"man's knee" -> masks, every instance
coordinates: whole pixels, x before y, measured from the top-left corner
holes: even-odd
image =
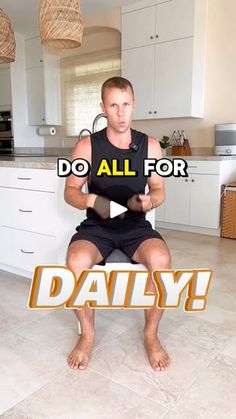
[[[97,262],[97,256],[93,253],[95,252],[90,252],[81,248],[79,249],[73,246],[70,246],[67,253],[66,264],[69,268],[75,271],[85,269],[89,269],[93,267]]]
[[[171,258],[170,253],[168,249],[164,250],[156,250],[151,251],[147,258],[147,266],[150,271],[162,269],[171,269]]]

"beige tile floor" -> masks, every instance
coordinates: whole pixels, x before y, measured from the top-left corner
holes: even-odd
[[[168,419],[236,419],[236,241],[208,236],[165,230],[161,230],[172,252],[173,268],[212,268],[214,272],[206,311],[199,313],[186,313],[183,309],[184,295],[179,308],[165,311],[160,328],[160,339],[172,358],[172,364],[167,372],[154,372],[148,364],[142,344],[143,310],[99,310],[96,314],[96,323],[97,333],[96,342],[88,369],[84,371],[72,371],[67,368],[66,357],[77,339],[76,322],[73,313],[68,310],[44,311],[32,311],[27,309],[30,280],[0,271],[0,417],[36,419],[42,418],[89,419],[163,418]]]

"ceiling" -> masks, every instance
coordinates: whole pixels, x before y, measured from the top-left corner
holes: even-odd
[[[25,34],[29,34],[38,30],[38,16],[40,0],[0,0],[0,6],[10,18],[13,25],[14,30],[21,33]],[[125,5],[133,3],[138,0],[80,0],[81,8],[82,12],[84,16],[88,16],[101,13],[106,10],[116,8]]]

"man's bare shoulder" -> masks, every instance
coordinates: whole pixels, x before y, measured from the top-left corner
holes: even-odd
[[[162,152],[160,144],[158,139],[154,137],[150,136],[148,136],[148,158],[154,158],[158,159],[162,158]]]
[[[71,155],[73,160],[76,159],[81,158],[85,159],[90,162],[91,160],[91,140],[90,136],[88,136],[78,141],[74,147],[74,148]]]

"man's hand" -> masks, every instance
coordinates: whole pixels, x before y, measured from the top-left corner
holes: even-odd
[[[152,204],[150,195],[139,194],[135,194],[129,199],[127,203],[127,207],[131,210],[137,212],[148,212],[151,208],[152,210]]]
[[[94,201],[93,206],[93,208],[96,212],[101,218],[106,219],[110,218],[110,200],[106,198],[101,196],[97,196]]]

